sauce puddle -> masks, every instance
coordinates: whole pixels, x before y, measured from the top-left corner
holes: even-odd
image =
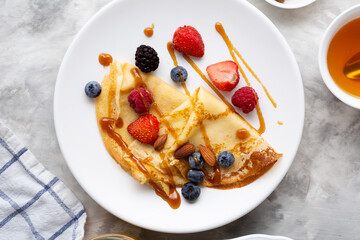
[[[100,53],[98,59],[99,63],[105,67],[110,65],[113,61],[113,59],[111,55],[106,53]]]
[[[152,24],[151,27],[147,27],[144,29],[144,33],[147,37],[151,37],[153,35],[154,31],[153,32],[154,26],[154,24]]]

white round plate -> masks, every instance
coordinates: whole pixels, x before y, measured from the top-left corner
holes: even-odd
[[[275,236],[260,234],[251,234],[253,235],[249,235],[236,238],[230,240],[292,240],[292,239],[285,237],[279,236]]]
[[[104,208],[119,218],[141,227],[158,231],[177,233],[187,233],[208,230],[228,223],[246,214],[264,201],[280,182],[288,170],[296,154],[301,137],[304,119],[304,97],[301,76],[295,59],[287,43],[275,26],[258,10],[246,1],[238,0],[219,1],[215,0],[151,0],[124,0],[112,2],[102,9],[86,24],[73,41],[64,58],[57,78],[54,100],[54,121],[60,147],[68,165],[74,176],[87,193]],[[254,77],[249,77],[260,98],[260,105],[266,121],[266,131],[263,135],[283,157],[264,175],[252,184],[242,188],[230,190],[221,190],[202,188],[201,196],[196,203],[189,203],[183,199],[180,208],[176,210],[171,208],[147,186],[140,185],[116,164],[104,147],[96,122],[94,101],[85,96],[84,87],[87,82],[94,80],[100,82],[108,70],[98,63],[98,56],[100,52],[110,53],[116,59],[134,63],[134,54],[138,45],[145,44],[150,45],[156,49],[160,58],[160,67],[153,73],[175,86],[168,75],[173,65],[166,47],[167,42],[171,41],[174,30],[181,25],[192,25],[201,33],[205,44],[205,56],[195,61],[203,71],[209,64],[231,59],[225,44],[214,28],[217,21],[221,22],[232,41],[266,86],[278,105],[275,110]],[[187,84],[191,92],[201,85],[210,90],[193,69],[178,55],[180,65],[185,66],[190,74]],[[143,29],[155,23],[154,35],[150,38],[144,36]],[[245,117],[258,128],[257,115],[255,111]],[[239,86],[245,85],[242,78]],[[281,127],[277,121],[284,123]]]
[[[294,9],[304,7],[316,1],[317,0],[285,0],[284,4],[275,0],[264,0],[270,4],[280,8],[289,9]]]

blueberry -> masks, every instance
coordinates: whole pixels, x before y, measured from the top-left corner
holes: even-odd
[[[101,86],[98,82],[94,81],[90,81],[92,82],[87,83],[85,87],[85,92],[87,96],[91,98],[95,98],[99,96],[101,92]]]
[[[233,164],[235,159],[232,153],[228,151],[224,151],[222,152],[218,155],[217,160],[220,166],[224,167],[228,167],[232,165]]]
[[[196,200],[199,196],[200,194],[200,187],[195,184],[196,183],[189,182],[185,184],[184,184],[181,191],[182,194],[185,199],[192,201]]]
[[[197,170],[201,170],[201,169],[204,165],[204,160],[200,153],[201,152],[196,152],[191,155],[190,155],[188,160],[189,162],[190,168],[193,169]]]
[[[189,180],[195,183],[200,183],[204,181],[205,176],[203,172],[198,170],[189,170],[187,174],[187,176],[188,180]]]
[[[186,80],[188,76],[187,70],[184,67],[180,66],[176,66],[178,67],[174,67],[171,71],[170,74],[171,78],[173,81],[181,83],[182,81],[181,77],[180,78],[180,74],[181,72],[181,75],[184,81],[186,81]],[[179,74],[179,70],[180,68],[180,73]]]

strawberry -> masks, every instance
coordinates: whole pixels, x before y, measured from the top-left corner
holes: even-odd
[[[202,57],[204,54],[204,44],[202,38],[200,34],[194,27],[185,25],[184,27],[179,27],[175,32],[173,36],[173,40],[174,48],[178,51],[182,53],[196,57]]]
[[[146,144],[153,144],[156,140],[158,138],[159,126],[159,122],[155,116],[151,114],[147,114],[147,115],[142,116],[138,119],[130,124],[127,128],[129,134],[139,141]]]
[[[219,90],[226,91],[230,91],[234,89],[238,83],[240,77],[238,71],[238,67],[236,63],[232,61],[223,61],[225,62],[220,62],[215,64],[209,65],[206,70],[209,76],[213,83]]]

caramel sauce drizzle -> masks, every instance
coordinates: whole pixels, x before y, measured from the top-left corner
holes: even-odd
[[[149,112],[150,109],[148,108],[150,107],[147,102],[141,91],[139,89],[139,93],[142,101],[145,106],[147,112]]]
[[[201,132],[203,136],[206,147],[207,147],[211,149],[213,151],[210,141],[210,140],[206,132],[205,126],[202,124],[201,123],[200,128]]]
[[[122,128],[124,123],[123,122],[122,118],[118,118],[115,123],[115,126],[118,128]]]
[[[100,125],[103,131],[107,133],[121,148],[130,158],[135,164],[140,171],[149,179],[149,183],[154,189],[157,195],[161,197],[164,200],[174,209],[178,208],[181,203],[181,199],[178,193],[174,184],[172,172],[170,175],[169,173],[170,183],[170,192],[169,196],[155,183],[150,179],[151,175],[145,167],[140,159],[133,155],[133,154],[126,143],[122,138],[121,135],[114,131],[113,124],[120,129],[123,125],[123,121],[120,117],[116,120],[109,118],[104,117],[100,121]],[[143,81],[141,74],[137,68],[130,69],[130,71],[133,76],[135,80],[135,88],[144,87],[142,88],[147,89],[146,85]],[[163,117],[163,115],[152,98],[153,102],[153,107],[160,117]],[[164,155],[160,153],[160,157],[164,160]],[[171,172],[170,168],[166,172]],[[112,91],[109,96],[111,98]],[[144,98],[141,93],[140,93],[142,98]],[[169,168],[168,166],[165,167]]]
[[[178,136],[176,132],[171,125],[167,119],[166,121],[164,114],[163,114],[154,100],[153,98],[152,100],[152,104],[153,108],[157,114],[158,114],[161,119],[161,122],[163,122],[172,136],[176,139],[178,138]],[[144,83],[141,75],[139,69],[135,68],[132,68],[130,71],[133,76],[135,80],[135,88],[141,87],[145,89],[147,89],[147,87],[145,83]],[[143,100],[146,107],[147,107],[146,101],[141,93],[140,94],[142,98],[142,102]]]
[[[220,185],[221,183],[221,171],[220,166],[217,161],[216,163],[213,167],[214,176],[213,174],[212,178],[208,173],[208,171],[204,168],[202,169],[204,173],[206,180],[210,182],[210,183],[214,185],[214,187]]]
[[[221,170],[219,165],[217,161],[216,163],[213,167],[214,176],[211,177],[208,173],[204,167],[203,170],[205,177],[207,180],[208,181],[214,185],[219,185],[221,182]],[[211,146],[210,140],[206,132],[205,126],[202,124],[201,123],[200,127],[204,140],[206,146],[213,151],[212,144]]]
[[[144,29],[144,33],[147,37],[151,37],[153,34],[154,24],[152,24],[151,27],[147,27]]]
[[[111,138],[117,142],[117,143],[136,165],[139,170],[149,179],[151,175],[142,163],[142,161],[135,156],[134,156],[126,143],[122,138],[121,135],[115,132],[112,125],[116,122],[114,119],[104,117],[100,120],[100,124],[103,131],[105,131]],[[157,195],[167,202],[173,209],[177,209],[181,203],[181,199],[178,193],[174,184],[170,184],[170,192],[169,196],[156,184],[150,179],[149,183],[154,189]]]
[[[159,153],[160,157],[162,160],[161,164],[164,169],[164,170],[169,177],[169,180],[170,184],[174,185],[173,173],[172,172],[169,166],[165,160],[166,157],[164,151],[160,151]]]
[[[180,69],[178,66],[177,58],[176,57],[172,42],[168,42],[167,47],[169,53],[172,59],[174,64],[178,69],[180,77],[181,77],[182,83],[181,83],[186,93],[190,98],[193,108],[195,104],[187,88],[184,80],[182,77]],[[228,103],[227,105],[231,110],[235,112],[235,110],[231,104],[227,102],[227,100],[223,97],[221,93],[217,91],[207,79],[206,77],[189,57],[185,55],[183,55],[189,64],[190,63],[192,66],[197,72],[209,85],[214,91],[218,93],[218,95],[223,101]],[[221,174],[220,167],[218,163],[217,162],[213,168],[214,174],[212,178],[208,173],[204,167],[203,170],[205,176],[208,181],[215,185],[219,185],[221,182]],[[204,139],[205,145],[213,151],[210,141],[209,137],[207,135],[205,127],[203,124],[200,124],[200,129]],[[193,64],[189,62],[190,60]]]
[[[99,54],[98,60],[101,65],[105,66],[109,66],[113,61],[113,59],[111,55],[106,53],[103,53]]]
[[[168,42],[167,44],[167,48],[170,55],[174,63],[174,67],[175,65],[178,69],[180,77],[182,81],[181,84],[184,90],[188,97],[191,97],[190,92],[188,90],[184,80],[181,74],[181,71],[178,65],[177,59],[174,51],[173,44],[172,42]]]
[[[168,196],[157,184],[152,181],[149,182],[149,183],[153,188],[154,189],[156,194],[159,196],[169,204],[171,208],[175,209],[179,208],[179,207],[181,203],[181,199],[179,194],[176,189],[176,187],[175,185],[171,185],[170,188],[170,192]]]
[[[259,129],[257,131],[260,135],[264,133],[266,129],[265,121],[259,105],[258,103],[256,106],[256,109],[260,125]]]
[[[184,54],[183,55],[184,58],[193,68],[200,76],[208,85],[218,96],[232,111],[236,113],[236,111],[235,109],[225,98],[218,90],[218,89],[214,87],[210,81],[209,81],[205,75],[194,62],[190,57]]]
[[[269,93],[267,89],[258,77],[238,51],[233,45],[226,33],[221,23],[219,22],[215,23],[215,28],[217,31],[222,37],[226,44],[233,59],[237,64],[243,76],[247,83],[247,85],[251,85],[250,84],[245,74],[235,56],[234,51],[236,54],[240,59],[241,60],[248,70],[261,85],[267,96],[275,108],[278,107],[276,103]]]
[[[135,80],[135,88],[145,87],[145,85],[142,79],[142,77],[139,70],[140,69],[134,68],[133,67],[130,71],[133,76]]]
[[[183,56],[185,59],[193,68],[200,76],[212,89],[217,95],[228,107],[231,111],[235,113],[251,127],[253,128],[235,109],[225,98],[210,82],[205,75],[194,62],[190,57],[184,54],[183,55]],[[265,123],[263,117],[262,120],[259,116],[260,125],[264,125],[265,128]],[[260,108],[259,111],[261,114]],[[263,129],[262,131],[264,131]],[[258,107],[258,104],[257,105]],[[262,117],[262,114],[261,115]]]
[[[262,86],[267,96],[275,108],[277,107],[276,103],[275,102],[264,85],[262,83],[255,73],[246,62],[242,57],[238,51],[233,45],[226,33],[221,23],[217,22],[215,25],[215,28],[220,35],[221,35],[227,46],[231,56],[238,66],[238,67],[248,86],[250,86],[251,85],[246,75],[241,66],[237,60],[235,55],[234,52],[235,52],[247,68]],[[266,128],[265,122],[260,108],[259,103],[256,106],[256,110],[257,112],[260,125],[259,129],[257,130],[260,135],[265,132]]]
[[[117,142],[117,143],[128,156],[129,154],[130,159],[134,162],[140,171],[146,175],[144,176],[150,177],[150,174],[144,166],[141,161],[141,160],[134,156],[126,143],[122,138],[121,135],[114,131],[113,127],[112,125],[116,122],[114,119],[110,118],[105,118],[105,117],[100,120],[100,123],[102,130],[106,132],[111,138]]]

